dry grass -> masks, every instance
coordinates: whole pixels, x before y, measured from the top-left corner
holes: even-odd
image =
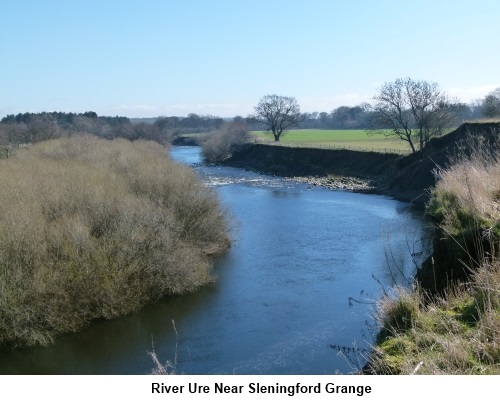
[[[171,161],[161,146],[152,142],[104,141],[88,135],[39,143],[29,150],[18,151],[15,156],[0,162],[0,343],[14,345],[48,344],[60,333],[75,331],[94,319],[116,317],[136,310],[147,302],[165,295],[189,292],[213,280],[210,261],[206,254],[221,252],[228,246],[227,223],[215,194],[200,183],[192,171]]]
[[[453,287],[445,294],[438,297],[430,297],[417,288],[411,292],[401,289],[397,290],[394,297],[385,297],[379,302],[377,316],[381,331],[370,362],[374,372],[380,374],[500,374],[500,267],[498,243],[500,231],[500,173],[499,154],[479,148],[469,157],[440,172],[440,179],[432,195],[429,211],[439,222],[440,226],[450,245],[456,245],[455,255],[463,255],[462,264],[468,268],[471,275],[469,280]]]
[[[439,184],[433,192],[429,210],[441,223],[449,233],[454,234],[460,229],[464,228],[465,222],[472,220],[485,226],[488,224],[495,225],[500,221],[500,166],[499,162],[500,156],[497,152],[490,152],[477,148],[470,157],[462,159],[449,168],[439,172]]]
[[[373,352],[370,364],[376,374],[455,374],[459,375],[472,374],[500,374],[500,307],[499,303],[500,291],[500,264],[496,263],[494,268],[486,269],[482,268],[475,276],[472,282],[431,303],[423,305],[419,291],[405,292],[395,298],[384,298],[379,305],[378,317],[381,321],[382,329],[377,346]],[[402,322],[399,308],[406,306],[410,301],[417,310],[412,312],[412,318],[402,317],[408,322]],[[489,280],[485,284],[485,276]],[[394,320],[390,324],[387,319]]]

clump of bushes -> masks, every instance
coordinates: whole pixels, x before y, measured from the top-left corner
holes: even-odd
[[[208,135],[202,143],[202,153],[206,162],[211,163],[216,163],[221,162],[229,158],[245,144],[251,141],[251,137],[246,127],[243,123],[235,122],[225,124],[218,130]]]
[[[180,294],[192,291],[214,280],[209,255],[219,253],[229,246],[228,223],[215,193],[201,184],[191,170],[172,161],[159,144],[145,141],[132,142],[121,140],[108,141],[89,136],[43,141],[0,162],[0,344],[17,345],[50,344],[58,334],[77,330],[94,319],[116,317],[136,310],[148,302],[168,294]]]
[[[432,193],[428,211],[438,223],[439,235],[446,240],[447,251],[455,257],[454,265],[458,263],[467,268],[468,279],[450,284],[447,290],[431,294],[417,286],[411,291],[399,289],[394,297],[385,297],[379,302],[377,316],[380,330],[369,364],[372,372],[379,374],[500,374],[500,265],[498,244],[500,224],[500,153],[478,149],[470,157],[465,158],[439,173],[439,180]],[[449,271],[448,269],[437,267],[436,273]]]

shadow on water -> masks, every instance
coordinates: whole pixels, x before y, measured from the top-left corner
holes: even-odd
[[[218,287],[212,284],[191,295],[170,297],[148,305],[138,312],[125,317],[109,321],[97,321],[80,332],[63,336],[52,346],[15,349],[3,349],[0,353],[0,374],[147,374],[153,366],[146,352],[151,351],[155,336],[161,337],[167,347],[172,347],[175,341],[171,323],[172,319],[182,320],[190,317],[191,313],[201,306],[206,305],[217,292]],[[155,345],[157,352],[166,358],[171,358],[173,354],[159,348]]]

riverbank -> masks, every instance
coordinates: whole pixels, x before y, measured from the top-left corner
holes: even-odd
[[[424,207],[435,220],[434,252],[418,271],[413,290],[396,288],[377,302],[377,319],[380,329],[374,346],[363,372],[373,374],[500,374],[500,262],[498,258],[500,250],[500,218],[498,214],[498,191],[500,187],[500,173],[498,173],[500,123],[475,123],[463,125],[449,135],[430,141],[423,150],[406,157],[357,155],[351,151],[327,151],[316,153],[310,150],[290,151],[275,145],[266,150],[256,150],[254,145],[233,158],[233,164],[283,175],[301,173],[297,179],[315,186],[385,194]],[[345,175],[356,175],[354,182]],[[331,160],[324,163],[327,154]]]
[[[381,285],[373,279],[387,283],[384,249],[387,243],[380,231],[391,221],[391,245],[397,253],[396,260],[411,272],[411,257],[406,247],[405,230],[410,228],[419,234],[426,232],[420,215],[404,210],[406,204],[384,197],[347,192],[328,192],[316,186],[306,191],[306,186],[275,176],[265,176],[229,167],[199,165],[199,147],[172,147],[168,153],[174,160],[193,167],[200,179],[218,194],[222,205],[233,219],[231,231],[233,243],[229,251],[215,261],[214,270],[218,281],[192,293],[161,299],[132,314],[110,321],[94,322],[77,333],[64,335],[48,348],[36,347],[1,351],[0,374],[149,374],[154,365],[146,352],[154,349],[160,361],[176,360],[178,373],[186,375],[294,375],[350,374],[354,367],[331,346],[350,346],[353,341],[360,350],[366,349],[366,322],[372,321],[365,305],[349,305],[349,298],[368,299],[378,296]],[[173,330],[172,319],[178,333]]]
[[[480,142],[469,156],[464,156],[452,166],[440,172],[438,182],[432,192],[427,211],[434,219],[437,225],[434,253],[417,275],[419,282],[412,291],[398,289],[378,302],[378,321],[381,329],[367,368],[369,373],[380,374],[500,374],[500,220],[498,205],[498,191],[500,187],[500,153],[497,147],[490,149]]]
[[[454,131],[441,138],[432,139],[422,150],[407,156],[402,156],[397,154],[311,148],[294,148],[272,144],[249,144],[241,148],[222,164],[258,171],[263,173],[296,178],[302,181],[327,187],[375,193],[391,196],[401,201],[408,202],[423,208],[429,200],[430,191],[436,184],[436,172],[447,166],[461,153],[468,153],[465,146],[470,138],[482,138],[487,143],[494,142],[495,134],[500,128],[500,123],[466,123]],[[343,178],[348,180],[337,180]]]

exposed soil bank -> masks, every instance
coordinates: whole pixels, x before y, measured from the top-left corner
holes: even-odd
[[[364,191],[377,192],[384,187],[384,172],[386,167],[400,156],[395,154],[381,154],[373,152],[363,152],[347,150],[335,150],[312,148],[295,148],[277,145],[257,144],[249,144],[223,163],[223,164],[254,170],[259,172],[293,178],[298,181],[310,183],[312,185],[336,189],[346,189],[356,191]]]
[[[495,141],[500,130],[500,123],[466,123],[448,135],[431,140],[424,149],[408,156],[402,156],[397,154],[309,148],[293,148],[276,145],[250,144],[223,163],[227,165],[240,167],[265,173],[289,177],[307,178],[310,183],[331,188],[341,188],[388,195],[402,201],[410,202],[423,207],[428,200],[428,190],[436,184],[435,171],[447,166],[460,153],[467,153],[468,149],[464,146],[468,139],[481,137],[490,143]],[[353,181],[338,181],[343,178],[358,179]]]

